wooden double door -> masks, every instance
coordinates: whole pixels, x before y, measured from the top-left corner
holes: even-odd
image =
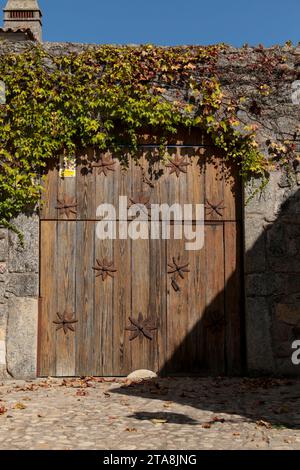
[[[222,374],[240,374],[242,364],[241,207],[240,183],[234,167],[228,164],[214,148],[183,144],[169,148],[169,160],[159,160],[157,148],[145,148],[137,158],[128,158],[125,163],[109,154],[97,156],[92,153],[80,158],[75,169],[63,177],[58,164],[49,169],[45,183],[44,203],[41,211],[40,232],[41,261],[40,270],[40,299],[38,367],[40,376],[124,376],[136,369],[150,369],[163,375]],[[119,236],[120,228],[124,229],[124,222],[132,223],[132,217],[119,214],[120,204],[119,196],[127,196],[129,206],[135,203],[152,204],[201,204],[205,205],[204,244],[200,250],[186,250],[186,240],[174,238],[175,223],[170,222],[170,239],[156,238],[132,239]],[[115,234],[113,239],[99,239],[99,219],[96,209],[102,204],[111,204],[116,210]],[[157,222],[160,229],[165,223],[163,214]]]

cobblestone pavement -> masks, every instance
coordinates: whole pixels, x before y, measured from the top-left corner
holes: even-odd
[[[135,383],[128,380],[91,378],[79,379],[57,379],[49,378],[32,381],[9,381],[0,383],[0,449],[88,449],[127,450],[144,449],[148,450],[203,449],[300,449],[300,381],[267,379],[257,379],[189,378],[153,379],[143,382]]]

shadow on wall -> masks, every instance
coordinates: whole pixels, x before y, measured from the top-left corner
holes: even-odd
[[[173,355],[160,371],[160,375],[165,376],[172,370],[176,370],[176,363],[182,370],[182,359],[189,356],[187,352],[202,340],[209,342],[205,346],[208,363],[211,355],[215,358],[218,354],[221,364],[223,352],[225,360],[225,373],[230,376],[246,373],[253,375],[300,376],[300,365],[292,364],[292,343],[296,340],[300,340],[300,189],[291,194],[282,205],[275,220],[266,222],[260,227],[262,232],[250,249],[245,253],[245,301],[246,307],[245,318],[241,318],[241,341],[234,335],[239,333],[238,328],[232,329],[232,318],[237,327],[237,320],[232,317],[232,312],[225,309],[225,338],[222,338],[222,324],[218,324],[217,319],[209,337],[202,337],[213,311],[217,311],[223,303],[229,300],[229,305],[234,305],[232,295],[238,296],[237,289],[243,289],[240,280],[243,273],[235,271],[227,280],[224,291],[219,293],[207,307],[201,319],[179,346]],[[215,375],[223,373],[222,367],[214,362],[207,368]],[[239,252],[235,255],[239,260]],[[190,370],[188,364],[185,370]]]
[[[236,221],[225,222],[223,226],[211,221],[207,222],[206,232],[207,241],[204,246],[203,253],[199,259],[200,270],[194,278],[191,292],[194,296],[205,297],[205,309],[200,319],[176,348],[159,372],[159,376],[167,376],[171,374],[186,375],[192,374],[205,376],[210,375],[240,375],[245,368],[244,333],[244,326],[241,314],[243,310],[242,237],[242,219],[241,182],[239,177],[233,177],[237,172],[237,168],[224,161],[221,167],[215,158],[214,151],[206,148],[203,161],[215,167],[213,174],[220,186],[226,182],[227,190],[232,196],[230,197],[224,193],[224,207],[230,202],[231,197],[235,205],[234,213]],[[202,300],[193,304],[193,300],[187,297],[186,301],[191,305],[186,307],[189,312],[203,305]],[[168,336],[173,333],[176,338],[176,327],[180,329],[180,322],[175,319],[174,326],[171,321],[168,330]],[[185,306],[176,311],[177,304],[174,303],[174,312],[170,308],[170,315],[184,315]],[[205,179],[206,191],[206,199],[212,197],[207,186],[211,181]],[[201,263],[205,263],[205,269],[201,269]],[[219,292],[212,298],[211,293]],[[204,165],[200,172],[205,172]]]
[[[264,263],[264,272],[259,274],[248,274],[246,284],[248,321],[247,325],[249,342],[248,347],[250,356],[250,349],[256,345],[252,343],[251,336],[255,335],[254,326],[259,329],[261,321],[265,333],[264,337],[259,338],[261,355],[265,354],[264,362],[273,360],[273,372],[277,375],[300,375],[300,365],[293,365],[291,358],[293,351],[291,345],[296,340],[300,340],[300,190],[290,191],[289,196],[281,206],[277,217],[272,221],[268,221],[264,227],[264,233],[251,250],[246,255],[246,262],[262,251],[262,263]],[[255,314],[260,320],[255,324]],[[271,368],[265,371],[270,372]],[[254,364],[250,364],[253,369]]]
[[[261,256],[261,274],[246,274],[247,304],[246,322],[247,330],[247,350],[252,359],[256,358],[257,364],[251,363],[252,372],[260,374],[273,372],[273,375],[300,375],[300,365],[293,365],[291,359],[293,351],[291,346],[293,341],[300,338],[300,190],[296,190],[282,205],[275,221],[266,223],[262,234],[246,254],[245,262],[249,272],[254,258]],[[197,378],[183,379],[178,378],[154,379],[132,384],[115,389],[111,392],[124,395],[137,396],[185,405],[218,413],[227,413],[245,416],[254,421],[264,420],[274,425],[281,425],[292,428],[300,428],[300,416],[298,412],[300,403],[300,381],[289,379],[260,378],[246,379],[230,379],[217,377],[201,379]],[[199,339],[199,332],[204,327],[200,323],[205,321],[205,314],[203,319],[197,324],[161,371],[159,375],[165,375],[182,356],[182,351],[189,349],[191,343]],[[154,413],[138,411],[130,417],[138,420],[158,418],[179,424],[200,424],[187,416],[170,412]],[[265,354],[271,355],[269,371],[265,367],[266,361]],[[235,284],[235,272],[227,282]],[[216,298],[212,303],[218,305],[220,299]],[[253,352],[250,348],[259,348]],[[238,416],[232,420],[238,422]]]

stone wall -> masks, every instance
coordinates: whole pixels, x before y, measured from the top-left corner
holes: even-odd
[[[36,373],[38,302],[39,286],[39,220],[37,215],[27,215],[23,214],[14,222],[24,235],[24,246],[21,245],[17,235],[3,228],[0,229],[0,377],[34,377]]]
[[[255,198],[245,207],[245,279],[246,313],[247,356],[249,372],[258,373],[272,373],[278,375],[285,374],[300,375],[300,366],[293,365],[291,359],[292,351],[291,346],[294,340],[300,339],[300,183],[297,173],[292,181],[285,181],[284,175],[278,172],[272,174],[269,184],[263,193]]]
[[[291,363],[291,346],[293,339],[300,339],[300,167],[295,159],[292,174],[275,168],[267,187],[252,198],[245,208],[245,319],[248,374],[300,375],[300,367]],[[244,97],[239,113],[240,120],[245,124],[257,125],[258,141],[261,149],[268,154],[273,143],[278,143],[280,152],[285,153],[291,143],[296,150],[300,150],[300,95],[299,91],[300,65],[300,47],[287,47],[282,48],[276,47],[265,50],[258,48],[228,49],[221,54],[216,69],[228,98]],[[21,215],[17,222],[26,236],[24,249],[20,247],[16,235],[0,229],[0,368],[5,376],[24,377],[34,376],[36,372],[37,318],[39,250],[38,242],[39,228],[38,217]],[[53,43],[43,46],[53,54],[80,51],[91,46]],[[12,51],[18,52],[27,47],[27,43],[16,43],[2,42],[0,46],[0,55]],[[249,183],[245,191],[245,199],[259,185],[259,181]],[[172,97],[172,89],[165,93]]]
[[[7,329],[8,307],[6,295],[7,275],[8,263],[8,230],[2,228],[0,231],[0,376],[6,372],[6,335]]]

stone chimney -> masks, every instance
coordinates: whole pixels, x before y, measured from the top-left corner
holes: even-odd
[[[42,42],[42,14],[38,4],[38,0],[8,0],[6,5],[4,9],[4,30],[31,30],[36,40]]]

